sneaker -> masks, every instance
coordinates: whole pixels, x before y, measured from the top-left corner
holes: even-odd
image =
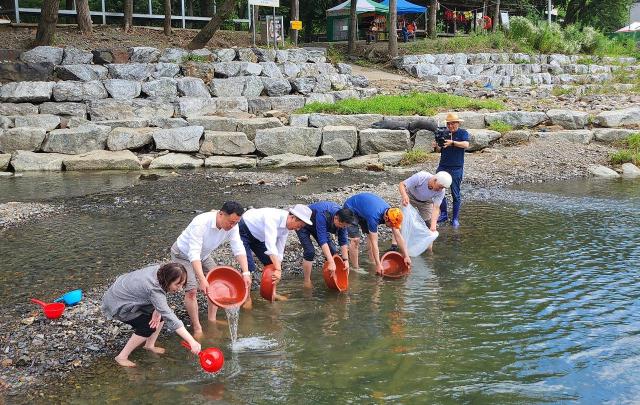
[[[453,219],[451,223],[453,228],[458,228],[460,225],[460,223],[458,219]]]

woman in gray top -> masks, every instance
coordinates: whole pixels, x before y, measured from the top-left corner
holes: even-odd
[[[128,324],[134,328],[134,332],[122,350],[115,358],[117,363],[125,367],[133,367],[137,365],[128,359],[131,352],[144,343],[144,348],[158,354],[164,353],[165,349],[154,345],[165,322],[167,322],[169,331],[174,331],[190,344],[192,353],[197,354],[201,351],[201,345],[191,336],[182,323],[168,305],[166,297],[166,292],[179,292],[185,284],[187,279],[186,269],[180,263],[169,263],[162,266],[153,265],[119,276],[105,294],[102,301],[102,312],[110,319],[115,319]]]

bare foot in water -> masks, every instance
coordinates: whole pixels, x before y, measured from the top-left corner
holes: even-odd
[[[288,299],[289,298],[285,295],[281,295],[276,293],[275,295],[274,293],[274,301],[287,301]]]
[[[252,303],[252,299],[249,297],[242,306],[243,309],[246,310],[252,310],[253,306]]]
[[[120,365],[124,367],[132,368],[137,366],[135,363],[127,359],[122,359],[118,357],[115,357],[115,361]]]
[[[313,286],[311,281],[304,281],[303,284],[303,288],[306,289],[312,289]]]
[[[202,330],[201,328],[199,329],[194,329],[192,336],[197,340],[200,340],[203,336],[204,335]]]
[[[228,325],[228,321],[223,319],[219,320],[215,320],[214,322],[218,324],[224,325]]]
[[[144,346],[144,349],[152,352],[156,354],[164,354],[166,351],[167,350],[161,347],[153,346],[150,347]]]

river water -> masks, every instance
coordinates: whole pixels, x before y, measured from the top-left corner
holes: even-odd
[[[139,368],[125,371],[114,364],[111,352],[99,359],[89,373],[71,375],[53,397],[68,403],[165,403],[181,401],[200,403],[221,399],[224,403],[476,403],[636,403],[640,394],[640,208],[640,182],[582,180],[564,183],[528,185],[506,190],[472,190],[467,193],[460,230],[444,226],[432,252],[415,258],[413,272],[404,280],[387,281],[370,274],[350,274],[350,291],[339,295],[326,289],[318,272],[313,273],[314,291],[301,290],[302,276],[285,278],[278,290],[290,293],[288,302],[267,303],[254,292],[254,310],[240,312],[237,343],[231,348],[227,324],[208,327],[202,346],[220,346],[227,360],[222,371],[212,376],[201,372],[193,355],[182,349],[174,336],[160,337],[169,354],[161,358],[144,353],[133,354]],[[72,212],[0,233],[1,303],[24,300],[35,290],[49,296],[63,286],[84,288],[142,264],[148,259],[167,257],[168,246],[193,215],[228,198],[220,183],[196,188],[179,203],[164,196],[167,184],[181,192],[181,181],[166,179],[151,181],[119,178],[116,186],[97,194],[69,199],[50,191],[43,198],[73,207]],[[296,201],[295,195],[326,190],[329,184],[372,181],[358,176],[317,174],[302,186],[275,187],[238,198],[250,204],[263,205]]]

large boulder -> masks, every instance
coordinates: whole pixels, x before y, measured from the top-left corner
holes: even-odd
[[[588,168],[588,172],[591,174],[596,177],[607,178],[619,178],[620,176],[616,171],[610,168],[600,165],[590,165]]]
[[[490,125],[492,122],[500,121],[510,125],[515,128],[529,127],[533,127],[542,123],[548,119],[547,115],[542,112],[511,111],[510,111],[503,112],[489,113],[485,114],[485,122]]]
[[[321,142],[322,133],[320,129],[312,128],[290,127],[280,127],[278,128],[270,128],[257,130],[255,140],[256,149],[267,156],[285,153],[290,153],[309,156],[316,156]]]
[[[263,97],[247,98],[248,106],[248,112],[252,114],[258,114],[262,112],[269,111],[273,109],[272,104],[272,97]],[[288,97],[287,95],[283,97]]]
[[[0,83],[4,83],[30,81],[50,81],[54,79],[54,65],[48,62],[38,63],[12,62],[2,62],[0,65]]]
[[[333,156],[337,161],[348,159],[352,157],[357,149],[358,139],[357,128],[354,126],[325,126],[322,130],[322,139],[321,150],[323,154]]]
[[[359,169],[365,169],[371,166],[378,166],[380,163],[378,154],[372,154],[370,155],[358,156],[351,159],[345,160],[339,163],[340,165],[348,168]]]
[[[137,149],[145,146],[151,143],[153,139],[153,134],[156,129],[147,127],[138,128],[115,127],[109,134],[107,141],[107,148],[112,151],[117,151],[131,149]]]
[[[203,126],[191,126],[187,127],[156,130],[153,135],[157,150],[168,150],[180,152],[197,152],[200,148],[200,140],[204,131]]]
[[[469,137],[469,147],[466,151],[471,152],[478,151],[488,147],[491,143],[501,138],[500,132],[490,130],[482,129],[468,129]]]
[[[242,96],[247,97],[257,97],[261,95],[264,89],[264,85],[260,77],[254,76],[245,76],[244,89],[243,87]]]
[[[38,46],[30,50],[24,52],[20,55],[20,59],[25,62],[32,63],[51,63],[55,65],[61,64],[63,57],[63,48],[47,46]]]
[[[617,143],[621,142],[625,140],[631,135],[640,132],[637,130],[617,128],[598,128],[594,130],[594,136],[597,141],[605,143]]]
[[[524,144],[528,142],[531,138],[532,133],[528,130],[512,130],[514,131],[509,131],[503,134],[500,140],[500,143],[505,146],[514,146]]]
[[[585,112],[567,110],[559,109],[553,109],[548,111],[547,110],[547,115],[553,125],[561,125],[564,129],[571,130],[582,129],[588,124],[589,114]]]
[[[117,128],[143,128],[149,126],[151,126],[148,119],[140,119],[135,118],[131,119],[116,120],[94,121],[91,122],[98,125],[103,125],[111,127],[112,129]]]
[[[0,131],[0,152],[8,153],[12,153],[18,150],[35,151],[39,150],[46,136],[46,130],[39,128],[22,127],[24,128],[14,128]]]
[[[57,101],[85,101],[103,99],[108,97],[108,94],[102,82],[98,81],[79,82],[77,81],[62,81],[55,84],[53,88],[53,98]]]
[[[485,114],[471,111],[467,111],[463,112],[459,112],[458,115],[460,119],[464,120],[461,126],[466,129],[483,129],[486,127],[485,122]],[[435,123],[444,123],[446,118],[447,113],[439,113],[434,117]]]
[[[215,51],[215,54],[218,61],[223,62],[230,62],[234,60],[236,58],[237,54],[235,49],[223,48],[224,49],[219,49]]]
[[[296,127],[308,127],[309,125],[309,114],[290,114],[289,119],[289,126]]]
[[[82,81],[102,80],[107,78],[108,70],[104,66],[98,65],[63,65],[55,67],[55,76],[61,80]]]
[[[134,118],[150,119],[169,118],[173,117],[175,108],[173,104],[162,99],[135,99],[131,101],[131,107]]]
[[[67,171],[100,170],[138,170],[142,169],[139,159],[129,150],[115,151],[96,150],[78,155],[68,156],[63,161],[64,166]]]
[[[156,158],[150,163],[149,169],[190,169],[202,167],[204,163],[203,159],[195,158],[188,154],[172,153],[167,154]]]
[[[72,102],[46,102],[39,105],[39,114],[49,114],[65,116],[70,116],[85,117],[87,112],[87,108],[86,104],[82,103]]]
[[[359,131],[360,143],[359,149],[361,154],[364,155],[381,152],[394,151],[405,151],[410,149],[410,134],[408,130],[369,129]]]
[[[283,78],[283,75],[280,69],[276,63],[272,62],[264,62],[259,64],[262,66],[262,71],[261,75],[267,77],[281,79]]]
[[[41,102],[50,100],[55,83],[53,82],[14,82],[10,83],[6,83],[0,87],[0,100],[14,103],[18,102]]]
[[[104,81],[103,82],[105,88],[111,97],[115,99],[131,99],[135,98],[139,96],[141,91],[141,83],[136,81],[127,80],[119,79],[109,79]]]
[[[273,78],[267,77],[262,77],[262,81],[267,95],[271,97],[283,96],[289,94],[291,91],[291,85],[288,80],[284,79]]]
[[[255,139],[256,133],[259,129],[277,128],[283,126],[282,122],[277,118],[273,117],[268,117],[266,118],[259,118],[237,119],[237,131],[245,133],[248,139],[252,141]]]
[[[149,47],[131,47],[129,49],[130,61],[134,63],[152,63],[157,62],[160,56],[161,52],[157,48]]]
[[[62,65],[86,65],[91,64],[93,60],[93,56],[92,52],[79,49],[74,47],[69,46],[64,49],[64,57],[63,55]]]
[[[255,168],[257,163],[257,158],[253,157],[229,156],[212,156],[205,159],[205,167],[218,168],[234,168],[238,169],[245,168]]]
[[[180,66],[175,63],[157,63],[154,71],[151,76],[156,79],[165,77],[168,78],[173,78],[180,73]]]
[[[398,166],[404,157],[405,152],[380,152],[378,155],[378,159],[381,164],[385,166]]]
[[[289,80],[294,91],[304,95],[307,95],[313,92],[316,84],[316,81],[315,77],[302,77]]]
[[[35,115],[16,116],[14,120],[14,127],[27,127],[43,129],[47,131],[50,131],[57,128],[60,124],[61,121],[59,116],[50,114],[39,114]]]
[[[343,115],[334,115],[313,113],[309,117],[309,124],[311,127],[322,128],[326,126],[354,126],[359,130],[370,128],[374,123],[382,120],[383,116],[379,114],[365,114]]]
[[[308,167],[331,166],[338,166],[338,162],[331,156],[322,156],[314,157],[289,153],[280,154],[266,157],[258,161],[258,166],[261,167],[284,168],[301,168]]]
[[[0,153],[0,171],[6,171],[8,168],[9,164],[11,160],[12,155],[10,154],[4,154]]]
[[[185,119],[181,118],[164,118],[154,118],[149,120],[149,126],[161,128],[180,128],[189,126],[189,123]]]
[[[621,110],[605,111],[598,114],[595,118],[594,123],[597,125],[604,127],[617,127],[625,125],[640,125],[640,107],[632,107]]]
[[[215,103],[213,99],[209,97],[181,97],[177,99],[177,104],[175,109],[176,115],[187,118],[201,116],[213,113],[215,110]]]
[[[141,91],[148,97],[153,98],[158,98],[170,100],[173,100],[177,98],[177,82],[175,79],[167,77],[161,77],[161,78],[142,83],[141,87]]]
[[[88,152],[94,150],[105,150],[108,135],[111,130],[111,127],[92,124],[86,124],[75,128],[53,130],[49,133],[42,147],[43,152],[49,152],[69,154],[79,154]]]
[[[11,102],[9,103],[0,103],[0,116],[10,116],[23,115],[38,114],[38,107],[30,103],[15,103]]]
[[[636,178],[640,177],[640,168],[631,163],[624,163],[622,166],[623,174],[622,172],[623,177],[630,178]]]
[[[205,130],[209,131],[232,132],[236,132],[238,125],[238,120],[234,118],[227,117],[213,116],[196,116],[187,118],[187,122],[191,125],[198,126],[202,126]]]
[[[284,95],[286,96],[274,97],[269,97],[270,106],[272,110],[289,111],[293,111],[302,108],[305,104],[305,100],[304,96],[298,95]]]
[[[110,76],[115,79],[119,79],[139,81],[143,81],[149,78],[155,72],[155,67],[153,64],[141,63],[125,63],[123,64],[110,64],[106,65]]]
[[[63,159],[69,155],[54,153],[36,153],[29,151],[18,150],[12,156],[11,165],[16,172],[33,171],[61,171],[63,167]]]
[[[0,129],[7,129],[11,127],[13,127],[14,119],[3,116],[0,116]]]
[[[253,51],[255,53],[258,62],[272,63],[275,61],[276,57],[276,50],[260,48],[254,48]]]
[[[435,140],[435,135],[433,131],[427,130],[420,130],[415,133],[414,142],[412,150],[420,150],[430,152],[433,150],[432,142]]]
[[[205,98],[210,97],[210,92],[203,80],[199,78],[189,77],[185,77],[183,78],[177,79],[177,84],[178,92],[180,96],[191,97],[201,97]]]
[[[218,62],[212,64],[215,73],[215,77],[224,78],[240,76],[241,66],[242,62]]]
[[[237,97],[242,96],[245,87],[246,77],[232,77],[230,78],[213,79],[209,84],[209,87],[212,95],[218,97]]]
[[[560,138],[572,143],[586,144],[590,143],[594,136],[593,131],[589,130],[563,130],[549,133],[549,136],[556,138]]]
[[[248,140],[246,134],[239,132],[231,132],[205,131],[204,135],[204,139],[199,152],[204,155],[244,155],[253,153],[255,150],[255,146],[252,142]]]

